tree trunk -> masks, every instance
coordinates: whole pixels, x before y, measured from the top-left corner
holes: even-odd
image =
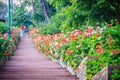
[[[48,6],[46,2],[46,0],[39,0],[41,1],[41,5],[44,13],[45,21],[46,24],[49,23],[49,19],[50,15],[49,14],[49,10]]]

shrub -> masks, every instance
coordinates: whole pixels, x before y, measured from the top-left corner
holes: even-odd
[[[57,27],[49,26],[44,26],[46,27],[42,27],[39,32],[42,34],[51,34],[49,35],[53,34],[61,32],[60,31]]]
[[[8,29],[7,24],[6,24],[2,22],[0,22],[0,31],[3,35],[6,31],[7,32]]]

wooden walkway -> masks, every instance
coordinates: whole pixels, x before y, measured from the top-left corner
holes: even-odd
[[[76,76],[71,75],[67,70],[63,68],[56,62],[52,62],[51,59],[46,56],[42,54],[37,50],[32,42],[31,38],[27,37],[23,37],[25,38],[21,38],[21,40],[18,46],[18,47],[15,52],[14,56],[11,56],[10,60],[6,62],[2,69],[0,69],[0,80],[79,80],[76,77]]]

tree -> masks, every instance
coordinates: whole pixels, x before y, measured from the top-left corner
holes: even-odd
[[[115,13],[115,16],[119,23],[120,25],[120,0],[105,0],[105,3],[109,3],[108,4],[110,7],[112,12]]]
[[[64,0],[66,1],[62,0],[49,0],[49,1],[57,10],[57,11],[56,15],[60,15],[60,17],[62,16],[65,18],[60,20],[62,21],[60,25],[61,26],[59,26],[61,30],[66,32],[71,30],[78,29],[82,28],[83,25],[94,26],[95,26],[98,21],[100,23],[105,22],[109,22],[114,19],[117,19],[120,24],[120,1],[118,0],[111,0],[113,1],[109,0]]]
[[[21,3],[20,5],[16,5],[14,4],[14,6],[13,6],[13,24],[14,26],[20,26],[22,23],[23,25],[29,25],[32,24],[32,18],[31,17],[33,14],[32,14],[32,10],[30,8],[31,8],[31,5],[30,2],[28,0],[24,0],[24,2]],[[28,9],[30,9],[28,10]],[[30,11],[29,10],[30,10]]]
[[[5,21],[5,17],[7,12],[7,5],[0,1],[0,21]]]
[[[45,20],[42,9],[40,4],[42,3],[38,0],[34,0],[33,4],[32,2],[33,10],[33,21],[35,25],[36,23],[39,28],[40,24],[41,23]]]
[[[44,14],[45,20],[44,22],[47,23],[49,23],[50,13],[49,8],[47,4],[46,0],[40,0],[42,9]]]
[[[28,19],[28,17],[24,8],[25,6],[24,5],[18,6],[15,5],[14,7],[13,16],[13,25],[16,26],[20,26],[21,24],[25,25],[27,23]]]
[[[104,21],[108,22],[113,19],[117,19],[120,24],[120,8],[119,4],[120,6],[120,1],[118,0],[92,0],[92,1],[86,4],[84,5],[86,5],[85,9],[89,9],[89,13],[90,12],[88,16],[88,19],[91,19],[90,24],[92,20],[92,22],[98,22],[96,21],[100,22],[104,22]],[[90,6],[88,6],[89,3]]]

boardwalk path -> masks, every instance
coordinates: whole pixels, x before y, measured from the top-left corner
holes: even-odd
[[[51,61],[50,58],[49,58],[42,54],[38,52],[38,51],[34,46],[32,42],[31,38],[27,37],[23,38],[22,38],[16,51],[15,52],[14,56],[11,56],[10,60],[6,62],[6,63],[2,69],[1,71],[0,69],[0,80],[78,80],[75,76],[71,75],[67,70],[62,68],[58,63],[54,62]]]

